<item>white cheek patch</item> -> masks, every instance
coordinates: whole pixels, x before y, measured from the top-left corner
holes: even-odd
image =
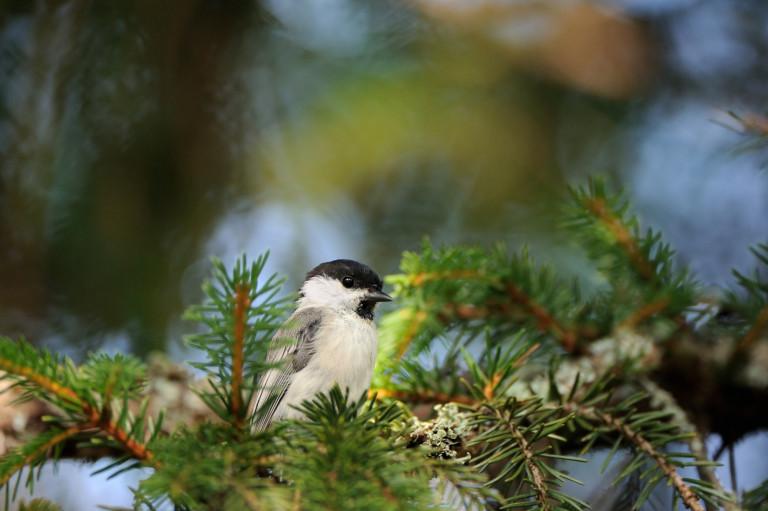
[[[365,293],[365,290],[359,289],[347,289],[338,280],[322,276],[317,276],[304,283],[301,289],[302,296],[299,300],[299,306],[304,307],[318,306],[340,308],[355,308]]]

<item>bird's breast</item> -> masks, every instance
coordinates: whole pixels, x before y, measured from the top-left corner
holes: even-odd
[[[365,391],[369,389],[378,349],[378,339],[375,327],[372,321],[362,320],[354,314],[334,315],[323,321],[316,337],[317,344],[311,361],[304,370],[318,380],[318,383],[323,382],[318,390],[328,391],[336,381],[343,391],[348,387],[351,399],[357,399]]]

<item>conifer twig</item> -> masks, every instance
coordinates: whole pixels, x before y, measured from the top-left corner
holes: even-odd
[[[10,479],[15,474],[50,449],[72,437],[86,430],[95,427],[90,423],[81,423],[64,430],[50,438],[47,442],[39,446],[37,450],[27,455],[17,464],[10,468],[5,476],[0,479],[0,487],[4,486]]]
[[[679,405],[672,394],[647,377],[643,377],[639,380],[643,389],[650,395],[655,406],[670,412],[674,415],[674,419],[681,431],[695,433],[687,439],[691,452],[699,463],[696,467],[700,479],[708,483],[720,493],[727,494],[717,476],[713,465],[705,463],[709,458],[706,445],[697,431],[695,425],[690,422],[685,411]],[[738,507],[733,500],[718,499],[719,504],[712,502],[705,502],[707,511],[716,511],[722,507],[726,511],[737,511]]]
[[[369,399],[375,396],[381,398],[387,397],[410,402],[431,403],[444,404],[453,402],[476,407],[479,403],[473,399],[467,396],[458,394],[454,395],[427,390],[416,392],[411,392],[399,390],[393,390],[380,388],[370,390],[368,395]]]
[[[573,330],[567,328],[549,311],[524,292],[512,282],[506,285],[507,295],[516,303],[524,308],[529,315],[536,320],[535,326],[538,331],[552,334],[561,344],[564,349],[570,353],[576,352],[578,343],[578,334]],[[489,300],[487,307],[481,307],[465,304],[444,304],[441,316],[443,323],[449,323],[452,318],[459,318],[463,320],[470,320],[483,319],[496,314],[509,314],[511,308],[508,303]]]
[[[398,350],[396,354],[396,359],[401,359],[405,354],[416,336],[420,330],[422,325],[428,317],[426,310],[418,310],[413,313],[413,316],[409,327],[399,344]]]
[[[242,411],[243,407],[241,390],[243,382],[244,350],[245,337],[247,326],[247,311],[251,304],[250,293],[250,288],[247,283],[241,282],[236,285],[234,299],[235,305],[233,313],[234,319],[234,326],[232,356],[232,384],[231,393],[232,397],[231,408],[234,426],[240,429],[244,426],[245,417]]]
[[[148,461],[152,459],[153,453],[143,444],[131,438],[128,432],[121,428],[113,421],[96,409],[86,405],[83,409],[89,417],[92,422],[121,445],[134,457],[143,461]]]
[[[437,280],[479,280],[499,284],[498,280],[489,279],[476,270],[468,269],[462,269],[458,270],[455,269],[449,270],[430,272],[420,272],[414,275],[410,279],[411,286],[419,287],[430,281]]]
[[[9,360],[0,357],[0,368],[8,373],[16,375],[21,377],[56,396],[66,402],[76,407],[81,407],[85,404],[74,391],[56,382],[40,373],[32,368],[16,364]]]
[[[669,305],[670,301],[669,296],[664,295],[648,303],[644,304],[637,310],[622,320],[617,327],[620,328],[628,328],[636,326],[640,324],[644,321],[663,311]]]
[[[74,390],[54,381],[32,368],[15,364],[5,359],[0,359],[0,367],[8,373],[22,377],[26,380],[49,392],[66,403],[80,409],[88,419],[90,427],[94,426],[99,428],[125,448],[130,454],[140,460],[146,461],[152,458],[152,453],[142,444],[131,438],[128,432],[118,426],[111,418],[108,399],[103,410],[102,410],[83,400]]]
[[[642,451],[659,466],[664,474],[669,480],[682,499],[685,506],[693,511],[704,511],[704,508],[700,505],[698,496],[693,491],[690,486],[686,484],[674,466],[668,462],[662,454],[654,447],[652,443],[628,424],[606,412],[589,407],[579,406],[566,403],[562,406],[567,412],[601,422],[616,431]]]
[[[759,337],[760,333],[768,326],[768,304],[762,307],[762,308],[749,329],[738,342],[734,354],[734,358],[738,357],[744,354],[749,350]]]
[[[567,328],[555,317],[547,310],[513,283],[509,283],[506,288],[508,295],[515,301],[526,308],[529,312],[536,320],[536,328],[542,332],[550,332],[560,341],[563,348],[570,353],[576,351],[578,339],[576,332]]]
[[[584,207],[596,218],[601,221],[608,230],[614,237],[619,246],[626,252],[638,272],[643,279],[647,281],[651,280],[654,276],[654,272],[648,260],[643,254],[635,238],[629,229],[620,218],[612,214],[604,198],[597,196],[584,197],[582,202]]]
[[[509,417],[505,416],[500,410],[496,409],[495,413],[498,419],[506,424],[507,428],[514,436],[521,450],[524,454],[526,466],[530,475],[530,481],[534,487],[536,495],[541,505],[539,509],[545,511],[549,511],[551,507],[548,497],[548,490],[544,476],[534,460],[535,454],[526,438]]]
[[[488,279],[475,270],[467,269],[460,269],[458,270],[449,270],[429,272],[423,271],[409,276],[409,285],[415,288],[423,286],[427,283],[432,281],[445,279],[450,280],[475,280],[488,281]],[[419,332],[422,325],[428,317],[426,310],[419,310],[413,313],[410,326],[400,341],[396,356],[397,360],[401,358],[405,355],[413,340]]]

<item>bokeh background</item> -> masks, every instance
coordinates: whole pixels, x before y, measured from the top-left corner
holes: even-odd
[[[645,223],[663,231],[706,284],[729,284],[729,268],[753,265],[746,246],[768,239],[768,177],[764,172],[765,153],[750,146],[749,128],[759,127],[768,91],[768,3],[763,1],[627,0],[291,0],[173,1],[7,0],[0,2],[0,332],[67,350],[75,357],[92,348],[123,349],[142,354],[178,344],[181,311],[200,298],[199,286],[209,269],[209,254],[229,261],[242,252],[272,251],[271,269],[288,275],[291,290],[316,263],[336,257],[360,258],[383,274],[396,271],[401,251],[417,249],[426,234],[436,243],[489,243],[504,239],[512,249],[528,242],[537,258],[554,260],[563,272],[582,273],[580,258],[557,228],[557,211],[568,185],[598,173],[627,188]],[[728,110],[751,122],[737,123]]]
[[[181,358],[182,310],[201,299],[200,284],[210,270],[209,255],[231,262],[236,256],[272,250],[269,269],[288,275],[287,290],[296,289],[306,271],[319,262],[340,257],[359,258],[382,274],[397,272],[401,251],[418,249],[425,234],[435,243],[489,244],[503,239],[513,251],[526,242],[536,257],[591,283],[587,265],[558,225],[558,208],[569,186],[595,173],[626,189],[645,225],[661,230],[706,286],[730,286],[730,267],[749,272],[754,262],[747,246],[768,240],[768,156],[764,148],[768,91],[768,1],[756,0],[233,0],[0,0],[0,333],[59,349],[77,359],[90,349],[131,351],[142,356],[161,349]]]

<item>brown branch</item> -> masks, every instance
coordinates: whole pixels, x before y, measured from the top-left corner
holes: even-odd
[[[109,407],[107,403],[104,410],[100,410],[82,399],[75,391],[52,380],[32,368],[15,364],[5,359],[0,359],[0,368],[11,374],[20,376],[54,395],[68,404],[81,409],[84,414],[88,419],[91,426],[97,426],[123,446],[130,454],[141,460],[149,460],[152,455],[145,446],[130,438],[128,433],[116,425],[110,418]]]
[[[468,304],[445,304],[442,311],[440,312],[439,317],[444,324],[447,324],[451,322],[452,318],[457,318],[468,321],[487,318],[492,313],[489,309]]]
[[[483,396],[488,403],[493,400],[496,389],[501,380],[501,374],[498,373],[493,375],[483,389]],[[536,343],[531,346],[518,358],[511,364],[515,367],[519,367],[523,365],[526,359],[540,347],[540,343]]]
[[[383,398],[387,397],[409,402],[432,403],[436,403],[443,404],[453,402],[473,406],[477,406],[478,402],[467,396],[461,395],[450,395],[445,393],[429,391],[421,391],[415,393],[397,390],[381,389],[371,389],[368,394],[369,399],[374,397]]]
[[[687,508],[693,511],[704,511],[704,508],[700,505],[698,496],[693,491],[684,481],[674,466],[668,462],[664,457],[646,438],[620,419],[601,411],[590,408],[567,404],[562,407],[567,411],[588,418],[599,421],[615,430],[648,456],[661,468],[665,476],[669,479]]]
[[[618,328],[629,328],[634,327],[664,310],[670,302],[670,298],[667,296],[663,296],[643,305],[633,313],[628,316],[618,324]]]
[[[233,419],[233,425],[240,430],[244,427],[244,414],[242,414],[243,407],[241,391],[243,383],[244,349],[245,335],[247,328],[247,311],[251,304],[250,293],[250,287],[244,283],[239,283],[235,289],[235,308],[233,313],[234,319],[234,331],[232,363],[231,408]]]
[[[301,509],[301,490],[297,488],[296,488],[294,492],[293,507],[293,511],[300,511]]]
[[[577,351],[579,334],[575,331],[567,328],[545,308],[539,304],[513,283],[508,283],[507,288],[508,296],[517,304],[523,307],[527,313],[536,320],[536,329],[544,333],[550,333],[558,340],[566,351],[573,353]],[[439,318],[445,323],[449,323],[452,317],[464,320],[484,319],[493,314],[510,314],[510,304],[489,301],[488,307],[479,307],[467,304],[445,304]]]
[[[727,494],[716,473],[714,466],[706,464],[701,464],[696,467],[700,479],[709,483],[718,491]],[[701,436],[697,435],[691,438],[688,444],[697,461],[709,461],[709,457],[705,443],[702,440]],[[716,503],[704,502],[708,511],[717,511],[722,505],[722,509],[726,511],[738,511],[740,509],[735,500],[729,500],[717,499],[719,505]]]
[[[62,442],[63,442],[87,429],[91,429],[95,426],[91,423],[81,423],[67,429],[54,436],[47,442],[41,445],[37,451],[29,454],[23,458],[21,462],[12,467],[0,480],[0,487],[4,486],[14,474],[28,465],[42,454]]]
[[[752,111],[747,111],[744,115],[738,115],[732,111],[727,113],[740,124],[743,129],[740,131],[736,131],[742,134],[755,134],[763,137],[768,136],[768,117],[761,113]],[[726,125],[729,129],[731,127]]]
[[[544,476],[539,468],[533,460],[535,455],[530,445],[524,436],[508,417],[503,414],[499,410],[495,410],[496,417],[506,423],[507,427],[517,440],[517,442],[525,456],[525,461],[532,479],[531,481],[540,503],[540,510],[550,511],[551,507],[548,498],[548,490]]]
[[[612,235],[618,244],[626,253],[642,278],[646,280],[650,280],[654,277],[654,272],[648,260],[643,256],[637,243],[632,234],[622,220],[611,213],[604,199],[598,197],[584,198],[583,203],[586,209],[596,218],[601,221]]]
[[[552,334],[570,354],[576,351],[579,337],[577,332],[566,327],[544,307],[527,294],[514,283],[504,283],[497,279],[488,279],[475,270],[446,270],[434,272],[422,272],[414,275],[411,279],[412,286],[420,286],[432,280],[447,279],[482,280],[496,287],[506,289],[507,295],[515,302],[523,307],[536,321],[536,327],[539,331]],[[494,313],[509,314],[509,304],[490,300],[485,308],[467,304],[446,304],[439,315],[442,322],[447,323],[454,317],[465,320],[483,319]],[[398,352],[398,357],[402,357],[426,316],[425,312],[419,311],[414,322],[405,337],[405,341]]]
[[[684,433],[695,433],[686,440],[692,452],[698,462],[709,461],[706,445],[696,427],[689,419],[686,412],[680,406],[673,395],[654,381],[642,376],[639,381],[643,389],[650,395],[655,407],[672,413],[680,431]],[[717,476],[713,464],[700,463],[696,467],[700,479],[709,483],[718,491],[724,494],[727,493]],[[718,499],[720,505],[705,501],[706,511],[716,511],[722,507],[725,511],[738,511],[738,507],[733,500],[726,500]]]
[[[92,422],[121,445],[134,457],[143,461],[148,461],[152,459],[152,452],[147,449],[146,446],[131,438],[125,430],[119,427],[110,419],[106,416],[102,416],[102,413],[97,409],[93,408],[86,404],[83,409],[86,414]]]
[[[421,286],[430,281],[437,280],[480,280],[498,283],[496,280],[490,280],[483,276],[476,270],[458,269],[460,270],[445,270],[434,272],[421,272],[413,275],[410,281],[411,285],[418,287]]]
[[[494,394],[496,388],[500,382],[501,378],[501,374],[494,374],[484,387],[483,390],[483,396],[486,401],[492,401]]]
[[[559,322],[559,320],[549,313],[549,311],[542,306],[513,283],[509,283],[506,288],[509,296],[516,302],[524,307],[536,320],[536,328],[542,332],[550,332],[558,339],[565,350],[573,354],[577,349],[578,337],[576,332],[567,328]]]
[[[81,407],[85,404],[79,396],[72,390],[56,382],[40,373],[32,368],[15,364],[6,359],[0,359],[0,368],[8,373],[20,376],[41,388],[48,391],[70,404],[77,407]]]

